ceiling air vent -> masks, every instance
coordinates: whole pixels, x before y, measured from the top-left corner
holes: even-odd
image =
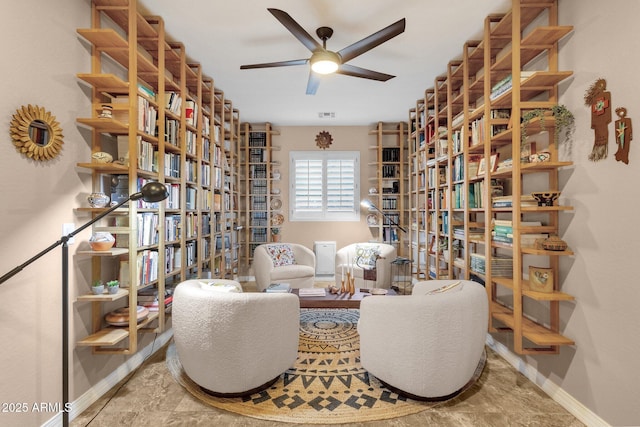
[[[319,118],[335,118],[335,112],[319,112],[318,114]]]

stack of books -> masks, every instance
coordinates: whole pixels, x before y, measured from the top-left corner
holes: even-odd
[[[492,197],[492,208],[502,208],[513,207],[512,195],[505,196],[496,196]],[[530,195],[521,195],[520,206],[523,207],[534,206],[538,206],[537,201]]]
[[[286,293],[291,292],[291,288],[289,283],[273,283],[268,286],[265,290],[265,292],[270,293]]]
[[[153,288],[143,289],[138,292],[138,305],[147,308],[151,312],[158,312],[160,309],[160,307],[157,289]],[[164,309],[169,309],[172,303],[173,297],[169,292],[165,292],[164,305],[163,304]]]
[[[320,297],[326,296],[326,289],[324,288],[300,288],[297,294],[301,297],[311,297],[322,296]]]

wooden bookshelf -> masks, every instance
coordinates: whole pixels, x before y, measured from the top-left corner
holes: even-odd
[[[120,245],[108,251],[79,250],[78,255],[91,258],[91,280],[111,280],[116,270],[129,285],[114,295],[79,295],[78,303],[90,302],[92,307],[92,334],[78,341],[78,345],[91,347],[98,354],[134,354],[137,350],[139,333],[163,332],[170,324],[164,305],[140,322],[133,317],[128,326],[112,327],[104,321],[106,303],[119,303],[134,311],[138,304],[138,291],[153,288],[162,301],[166,291],[187,279],[197,277],[229,277],[234,275],[233,258],[225,255],[232,252],[232,244],[216,246],[216,238],[228,235],[233,236],[237,221],[233,203],[222,204],[218,209],[213,207],[214,193],[230,201],[237,186],[237,139],[233,121],[239,121],[239,113],[197,63],[188,58],[186,48],[182,43],[168,40],[163,19],[157,16],[143,16],[136,1],[116,2],[109,0],[92,0],[91,27],[78,29],[77,33],[91,45],[91,71],[77,74],[78,79],[91,87],[91,115],[77,118],[77,123],[91,130],[91,151],[108,151],[117,162],[110,163],[84,162],[76,165],[91,171],[94,190],[110,194],[109,183],[123,181],[128,194],[137,193],[146,181],[162,182],[171,193],[167,200],[154,204],[131,201],[93,226],[93,231],[107,231],[120,237]],[[105,209],[79,208],[77,213],[96,216]],[[101,117],[102,105],[112,106],[112,118]],[[221,173],[215,182],[216,167]]]
[[[409,187],[407,133],[407,122],[396,122],[388,123],[378,122],[375,128],[369,131],[369,135],[375,136],[377,143],[369,146],[369,150],[372,154],[368,163],[376,172],[370,176],[368,189],[375,189],[375,193],[369,193],[369,200],[402,227],[407,229],[409,220],[408,209],[408,195]],[[370,228],[374,239],[383,243],[390,243],[396,247],[398,256],[407,256],[409,248],[409,237],[397,227],[393,226],[377,212],[369,212],[367,216]]]
[[[550,190],[559,190],[559,169],[573,166],[570,161],[561,160],[553,139],[555,123],[553,117],[535,118],[527,125],[527,135],[537,141],[546,138],[549,161],[537,163],[520,162],[522,129],[515,125],[527,111],[540,108],[549,109],[558,103],[558,85],[573,75],[572,71],[558,69],[558,42],[574,29],[558,24],[557,1],[512,0],[511,9],[506,13],[486,16],[482,39],[465,42],[461,55],[447,63],[446,70],[410,111],[410,213],[412,234],[411,241],[414,273],[419,280],[445,277],[467,279],[474,277],[485,281],[490,305],[490,331],[495,332],[508,330],[514,334],[514,351],[521,354],[557,354],[563,345],[574,345],[573,341],[560,333],[559,314],[560,303],[572,301],[574,297],[561,291],[559,257],[573,255],[573,250],[551,251],[520,245],[520,239],[527,233],[558,235],[560,214],[574,208],[566,205],[544,206],[520,206],[524,187],[541,182]],[[532,291],[523,266],[531,256],[554,270],[554,290],[548,293]],[[514,159],[511,166],[495,170],[488,168],[477,174],[469,173],[470,167],[480,158],[487,160],[496,153],[500,159]],[[513,223],[512,244],[492,240],[492,222],[497,219],[509,220]],[[534,319],[527,311],[527,300],[537,301],[548,306],[548,316]],[[496,191],[506,191],[514,198],[510,207],[493,207],[492,197]],[[505,278],[494,261],[504,262],[505,258],[511,260],[512,278]],[[426,243],[421,238],[421,212],[427,212]],[[472,259],[484,260],[483,271],[472,270]],[[542,226],[520,225],[534,218],[542,218]],[[434,177],[440,177],[443,169],[445,178],[434,183]],[[448,202],[442,206],[442,193]]]

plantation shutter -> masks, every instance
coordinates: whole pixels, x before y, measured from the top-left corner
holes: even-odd
[[[322,212],[323,178],[322,160],[319,159],[315,160],[301,159],[295,161],[295,210],[302,212]]]
[[[291,167],[290,182],[291,186],[290,195],[290,219],[308,221],[359,221],[359,152],[332,152],[290,152]]]
[[[352,159],[327,159],[327,212],[354,212],[355,187],[355,161]]]

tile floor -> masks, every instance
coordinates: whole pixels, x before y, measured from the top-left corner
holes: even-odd
[[[413,415],[383,421],[349,424],[353,426],[382,427],[428,426],[447,427],[509,427],[513,426],[532,427],[576,427],[584,425],[494,352],[487,347],[487,363],[479,381],[462,395],[445,404]],[[70,423],[72,427],[88,426],[95,427],[130,426],[232,426],[281,427],[286,424],[255,419],[231,413],[208,406],[193,397],[174,381],[165,364],[166,345],[79,416]],[[254,290],[255,284],[242,283],[246,291]]]
[[[478,383],[462,395],[444,405],[415,414],[390,420],[353,424],[374,427],[434,426],[443,427],[499,427],[503,426],[550,427],[576,427],[584,425],[580,422],[491,350],[487,349],[488,356],[486,366]],[[192,396],[174,381],[165,364],[166,346],[146,361],[143,365],[71,422],[71,427],[90,426],[94,427],[131,426],[232,426],[282,427],[283,423],[259,420],[238,415],[207,406]]]

